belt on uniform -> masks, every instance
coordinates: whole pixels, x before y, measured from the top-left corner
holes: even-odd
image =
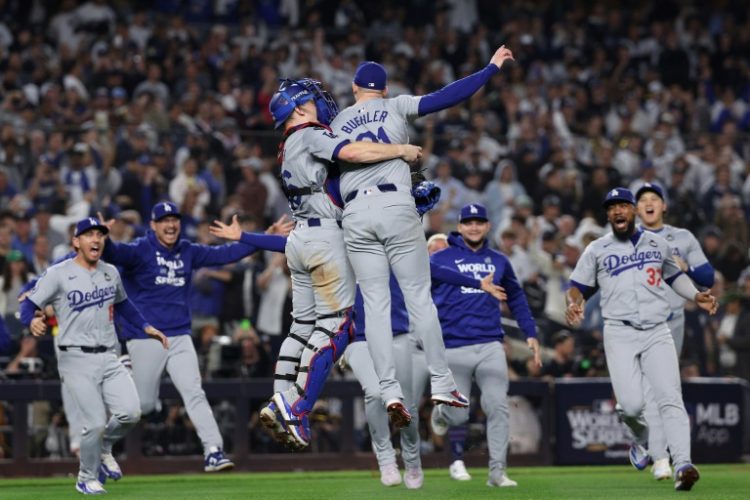
[[[392,183],[387,183],[385,184],[377,185],[376,188],[382,192],[388,192],[397,191],[397,186]],[[358,194],[359,190],[354,190],[346,196],[344,201],[348,203],[356,198]]]
[[[635,324],[627,320],[606,320],[612,323],[630,327],[635,329],[638,330],[647,330],[651,328],[652,327],[643,327]]]
[[[322,225],[321,220],[320,218],[309,218],[306,220],[308,227],[319,227]],[[342,223],[340,220],[336,220],[336,224],[337,224],[339,228],[342,228]]]
[[[102,353],[106,352],[111,348],[104,346],[83,346],[72,345],[68,346],[59,346],[60,350],[65,352],[69,350],[79,350],[85,353]]]

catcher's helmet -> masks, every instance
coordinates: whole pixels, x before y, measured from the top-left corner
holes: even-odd
[[[338,112],[338,107],[330,94],[322,88],[321,82],[307,78],[299,80],[283,79],[278,90],[273,96],[269,104],[269,110],[274,119],[275,128],[279,128],[289,117],[295,108],[311,100],[315,101],[319,122],[328,126]]]

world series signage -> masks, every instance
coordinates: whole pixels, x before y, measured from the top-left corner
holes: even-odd
[[[616,409],[616,403],[609,379],[599,378],[595,379],[556,379],[555,384],[555,432],[556,436],[555,463],[560,464],[627,464],[631,439],[628,429],[619,419]],[[737,379],[714,379],[702,378],[683,383],[683,398],[690,418],[691,430],[692,458],[698,463],[739,461],[742,454],[743,441],[749,438],[746,405],[750,404],[747,395],[750,391],[748,383]]]

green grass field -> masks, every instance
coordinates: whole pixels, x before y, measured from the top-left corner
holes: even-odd
[[[682,497],[697,499],[750,499],[750,465],[708,465],[700,467],[702,477],[690,493],[674,492],[672,482],[655,482],[647,471],[639,473],[627,466],[593,467],[540,467],[511,469],[509,476],[519,482],[518,488],[489,488],[485,485],[487,469],[471,469],[472,481],[460,483],[449,479],[447,469],[427,469],[425,484],[421,490],[407,490],[403,486],[387,488],[380,485],[378,475],[373,471],[262,473],[229,473],[221,475],[198,474],[151,476],[129,476],[117,483],[107,485],[109,498],[168,499],[263,499],[268,498],[310,500],[314,499],[421,498],[458,500],[462,499],[499,498],[555,500],[560,499],[644,499]],[[28,479],[0,479],[0,499],[82,498],[75,490],[73,478],[32,478]]]

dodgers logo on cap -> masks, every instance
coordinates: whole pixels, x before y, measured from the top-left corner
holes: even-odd
[[[172,216],[182,218],[177,207],[174,203],[170,202],[160,202],[153,207],[152,212],[152,221],[157,221],[167,216]]]
[[[623,202],[635,205],[635,199],[633,193],[628,189],[621,187],[612,189],[607,195],[602,205],[605,209],[611,204],[617,202]]]
[[[464,206],[461,210],[459,218],[459,223],[463,222],[467,220],[479,220],[486,221],[488,220],[486,208],[480,204],[471,204]]]
[[[101,223],[97,218],[91,217],[83,219],[76,224],[75,237],[77,237],[90,230],[99,229],[104,235],[108,234],[109,230],[106,226]]]

